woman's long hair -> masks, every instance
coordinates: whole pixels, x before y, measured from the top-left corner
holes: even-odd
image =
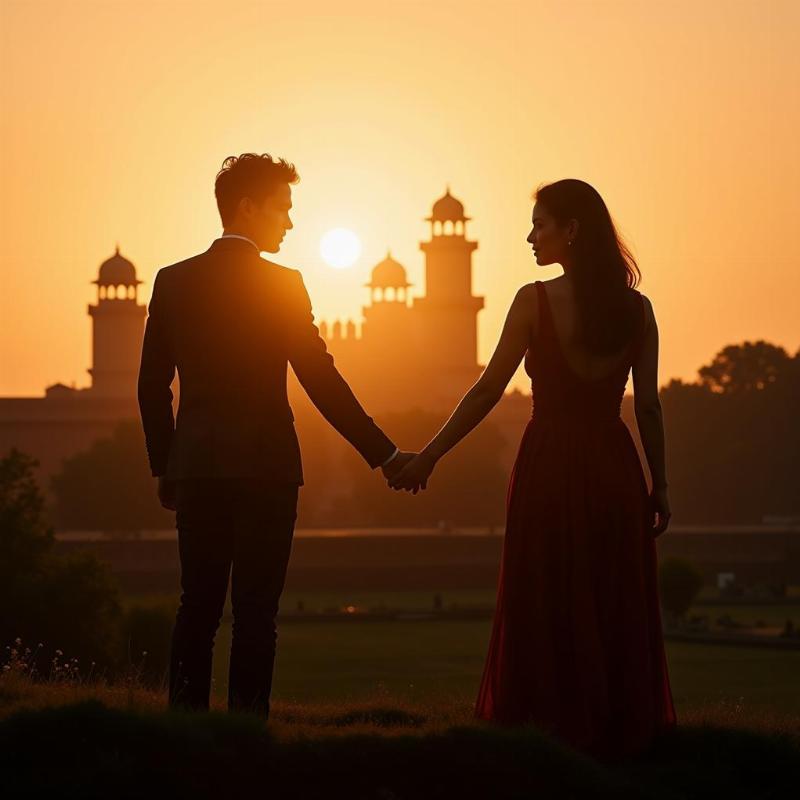
[[[619,352],[634,334],[641,315],[633,289],[638,285],[641,275],[636,261],[618,234],[606,205],[599,193],[588,183],[575,179],[566,179],[538,187],[533,197],[559,224],[564,225],[571,219],[577,219],[579,226],[571,245],[575,266],[570,275],[575,291],[580,341],[588,351],[597,355],[610,355]]]

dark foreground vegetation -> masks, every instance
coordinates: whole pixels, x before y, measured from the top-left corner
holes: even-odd
[[[5,797],[141,798],[147,795],[219,799],[255,794],[278,798],[372,798],[376,800],[442,798],[707,798],[774,798],[790,796],[800,783],[800,718],[760,713],[747,714],[722,704],[685,713],[678,731],[659,740],[648,755],[614,765],[601,764],[567,749],[533,727],[505,730],[473,721],[464,703],[413,706],[386,696],[370,701],[334,705],[277,703],[269,724],[254,716],[224,713],[193,714],[164,711],[165,696],[133,682],[116,686],[62,682],[34,683],[24,676],[6,673],[0,681],[0,765]]]

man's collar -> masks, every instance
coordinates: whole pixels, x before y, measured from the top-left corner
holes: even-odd
[[[239,239],[247,242],[254,247],[260,255],[261,250],[256,243],[251,239],[242,235],[238,234],[224,234],[219,238],[224,239]]]
[[[218,249],[222,248],[234,250],[251,251],[251,247],[259,257],[261,252],[255,242],[248,238],[237,234],[224,234],[211,242],[210,249]]]

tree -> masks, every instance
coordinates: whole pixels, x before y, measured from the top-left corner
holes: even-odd
[[[65,557],[53,553],[55,538],[44,517],[44,498],[34,478],[35,460],[13,448],[8,455],[0,459],[0,632],[0,645],[5,646],[19,638],[32,649],[41,641],[43,647],[34,660],[39,673],[47,672],[47,663],[57,648],[68,657],[78,657],[82,664],[94,660],[97,664],[111,666],[116,659],[119,610],[118,590],[110,574],[93,555],[86,553]]]
[[[800,471],[796,455],[800,452],[800,426],[797,422],[797,409],[800,405],[800,356],[790,357],[779,347],[764,342],[746,343],[725,347],[710,365],[699,370],[701,377],[695,384],[672,380],[660,393],[665,422],[668,471],[675,521],[683,523],[760,523],[766,515],[791,516],[800,512]]]
[[[659,586],[662,605],[665,611],[673,619],[678,620],[683,619],[695,600],[704,582],[702,574],[692,562],[679,558],[667,558],[659,566]]]
[[[45,501],[35,481],[34,470],[38,462],[29,456],[12,447],[9,454],[0,461],[0,585],[9,585],[19,574],[33,572],[38,568],[53,545],[54,537],[52,529],[46,524],[44,514]]]
[[[792,359],[782,347],[761,340],[754,342],[747,341],[739,345],[729,345],[717,354],[711,364],[701,367],[699,371],[700,383],[716,393],[734,393],[762,389],[776,382],[790,367]]]
[[[52,477],[52,486],[56,499],[56,519],[59,529],[114,530],[166,529],[174,527],[174,514],[162,508],[156,498],[155,481],[149,471],[143,434],[137,420],[121,422],[115,429],[111,437],[97,440],[88,449],[64,461],[60,473]]]

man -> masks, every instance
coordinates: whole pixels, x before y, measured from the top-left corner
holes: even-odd
[[[229,576],[234,620],[230,662],[228,708],[268,715],[276,641],[275,621],[292,542],[299,486],[303,483],[300,453],[286,388],[288,362],[320,413],[359,451],[371,468],[381,467],[387,480],[396,474],[413,454],[401,453],[365,412],[338,371],[314,323],[310,300],[300,273],[262,259],[259,252],[277,253],[287,230],[291,229],[292,186],[299,180],[295,167],[284,160],[250,153],[226,158],[216,178],[215,193],[224,233],[205,252],[159,270],[155,280],[144,337],[138,385],[138,396],[151,471],[157,478],[160,504],[176,512],[182,591],[172,638],[169,674],[169,702],[172,707],[208,709],[213,645],[227,595]],[[177,366],[180,380],[180,407],[175,421],[170,387]]]

